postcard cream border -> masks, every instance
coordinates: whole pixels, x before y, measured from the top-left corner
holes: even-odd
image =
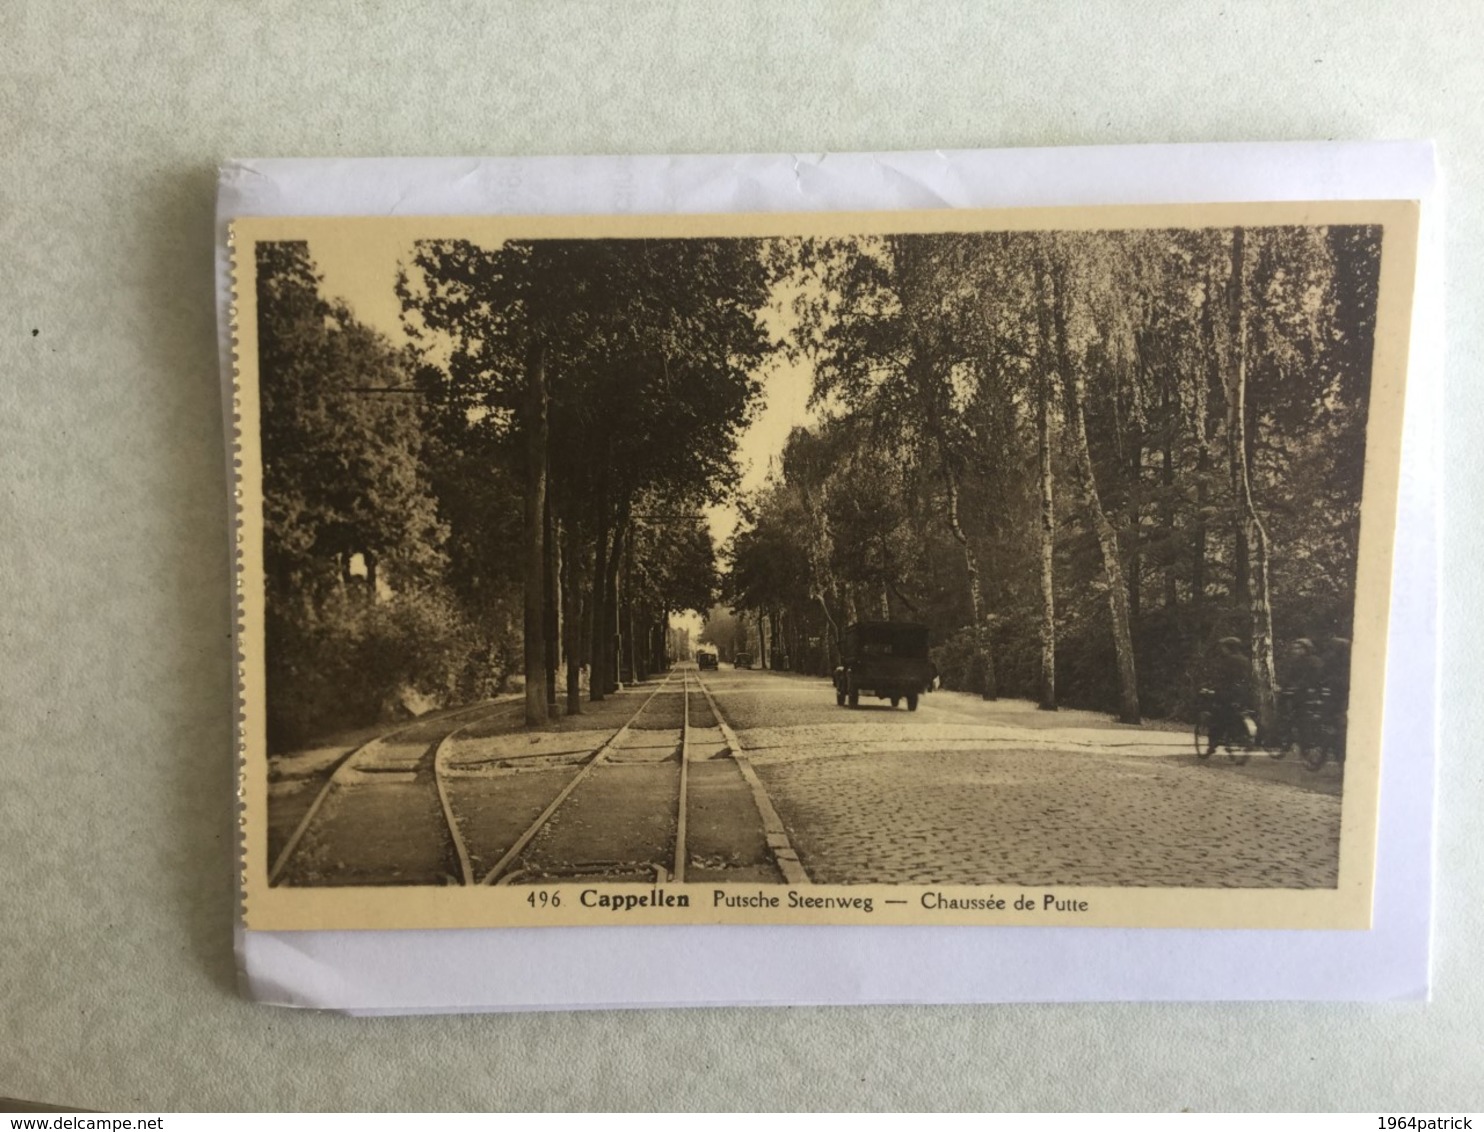
[[[1366,928],[1370,922],[1376,860],[1383,692],[1404,396],[1416,262],[1419,205],[1414,201],[1320,201],[1264,203],[1084,206],[1068,208],[568,217],[243,217],[231,222],[234,458],[235,594],[237,599],[241,870],[245,925],[254,930],[366,929],[695,923],[1068,925],[1110,927]],[[1000,230],[1109,230],[1380,223],[1384,231],[1367,437],[1354,624],[1350,721],[1337,888],[1317,890],[972,886],[810,885],[809,893],[871,897],[873,912],[738,909],[718,911],[699,898],[687,909],[647,907],[616,922],[612,911],[581,906],[581,889],[640,895],[647,885],[550,885],[568,896],[559,909],[532,910],[525,889],[409,887],[287,889],[268,886],[262,499],[257,366],[255,260],[242,250],[264,239],[309,239],[338,229],[347,235],[363,224],[392,230],[408,245],[420,238],[461,238],[483,243],[506,239],[690,236],[824,236]],[[948,896],[1034,896],[1033,911],[927,913],[920,896],[928,890]],[[667,890],[708,897],[711,889],[756,890],[748,885],[670,885]],[[1071,905],[1085,901],[1086,911],[1057,913],[1039,907],[1047,892]]]

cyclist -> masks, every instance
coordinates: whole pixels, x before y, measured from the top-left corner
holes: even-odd
[[[1213,694],[1207,754],[1214,754],[1219,743],[1230,737],[1232,741],[1244,741],[1246,728],[1244,713],[1251,709],[1251,665],[1241,640],[1235,637],[1221,638],[1210,665],[1209,676]]]
[[[1323,663],[1309,638],[1299,638],[1290,645],[1284,668],[1286,678],[1283,693],[1284,704],[1283,715],[1289,736],[1303,744],[1314,742],[1313,725],[1318,722],[1314,715],[1315,705],[1319,703],[1326,683]]]
[[[1322,661],[1321,678],[1328,695],[1329,721],[1334,731],[1339,757],[1343,758],[1345,746],[1350,678],[1351,644],[1350,639],[1335,637],[1328,642]]]

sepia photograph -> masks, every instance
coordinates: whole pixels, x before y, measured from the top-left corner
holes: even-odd
[[[1370,916],[1391,551],[1416,225],[1409,201],[971,212],[643,217],[239,219],[234,225],[243,898],[250,928],[321,928],[666,923],[933,923],[1364,928]]]

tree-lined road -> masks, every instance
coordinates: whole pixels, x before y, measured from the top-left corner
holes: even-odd
[[[1244,650],[1247,689],[1266,730],[1311,641],[1336,658],[1349,654],[1382,228],[1375,225],[860,234],[819,239],[807,235],[473,240],[455,233],[396,246],[400,345],[324,288],[309,241],[259,241],[254,254],[262,431],[267,738],[274,751],[411,706],[468,702],[498,693],[520,671],[528,726],[668,670],[672,614],[698,611],[723,657],[749,651],[772,667],[826,674],[838,663],[841,631],[859,621],[906,621],[926,626],[944,687],[1117,712],[1123,722],[1190,710],[1193,674],[1226,637]],[[768,478],[743,491],[742,437],[766,438]],[[711,530],[708,508],[735,507],[735,530]]]

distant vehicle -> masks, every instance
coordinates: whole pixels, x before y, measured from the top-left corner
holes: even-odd
[[[735,654],[733,664],[735,669],[751,669],[753,666],[753,658],[751,654],[747,652],[739,652]]]
[[[837,705],[857,707],[862,693],[889,700],[895,709],[905,698],[909,712],[917,710],[920,693],[931,690],[936,672],[928,653],[928,631],[926,625],[901,622],[864,622],[846,627],[841,639],[841,665],[834,670]]]
[[[716,650],[702,649],[696,652],[698,670],[716,670],[719,666],[719,659]]]

